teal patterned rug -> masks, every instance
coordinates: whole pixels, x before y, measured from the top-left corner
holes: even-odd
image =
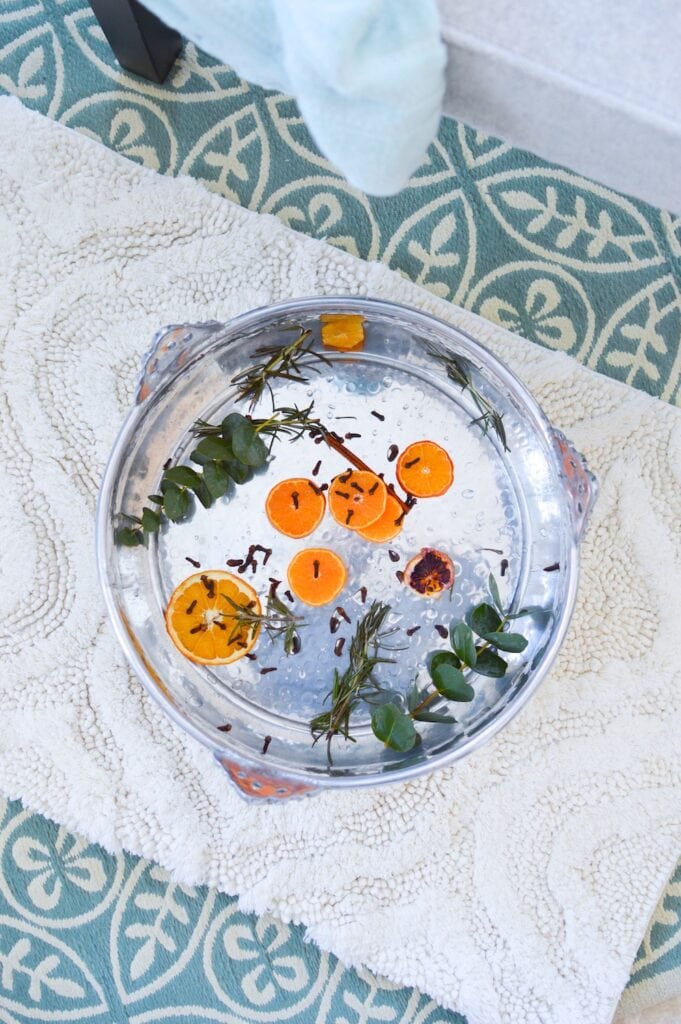
[[[681,218],[630,200],[453,121],[445,121],[426,163],[401,195],[386,199],[370,199],[348,186],[316,151],[291,99],[254,88],[189,44],[164,86],[153,85],[119,69],[87,4],[81,0],[4,0],[0,6],[0,91],[18,95],[27,105],[166,175],[189,174],[246,207],[278,216],[294,228],[372,260],[382,260],[421,285],[544,346],[565,351],[587,366],[681,405]],[[39,1020],[124,1021],[317,1022],[321,1024],[461,1024],[463,1017],[441,1010],[421,994],[345,968],[304,940],[302,930],[241,913],[233,899],[213,891],[175,886],[160,868],[129,856],[112,857],[15,804],[0,805],[0,1024]],[[624,1006],[643,1006],[681,992],[681,865],[666,890],[636,961]]]

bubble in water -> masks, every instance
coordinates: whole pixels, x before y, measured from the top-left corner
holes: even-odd
[[[475,493],[473,489],[467,488],[462,491],[462,497],[465,499],[469,499],[473,498],[474,494]]]

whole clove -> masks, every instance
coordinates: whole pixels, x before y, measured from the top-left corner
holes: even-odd
[[[232,730],[232,726],[230,723],[226,723],[222,725],[217,727],[219,731],[227,733],[231,731]]]
[[[185,556],[185,560],[190,563],[190,564],[196,568],[200,568],[201,567],[201,563],[197,560],[189,556]]]
[[[375,410],[371,410],[371,415],[375,417],[377,419],[382,422],[385,421],[385,416],[379,412]]]
[[[341,606],[337,606],[335,609],[335,613],[339,615],[346,623],[350,624],[351,620],[344,608]]]
[[[387,459],[390,463],[396,459],[399,450],[397,444],[391,444],[388,450],[387,455]]]
[[[501,577],[504,577],[508,568],[509,564],[508,559],[504,558],[501,561],[500,569],[500,573]]]
[[[262,755],[266,754],[270,745],[272,741],[272,737],[270,735],[266,735],[263,742],[262,751]]]
[[[276,672],[276,667],[265,667],[260,670],[260,675],[263,676],[272,672]]]
[[[336,642],[334,646],[334,655],[341,657],[345,643],[345,638],[341,636]]]
[[[312,474],[313,476],[317,476],[320,470],[321,465],[323,460],[319,459],[312,470]]]
[[[416,633],[421,628],[420,624],[415,626],[411,627],[406,630],[406,635],[410,637]]]
[[[434,628],[437,632],[443,639],[447,639],[449,634],[447,629],[444,625],[437,623],[439,624],[434,624]]]
[[[394,551],[393,549],[389,549],[388,552],[389,557],[392,562],[397,562],[400,560],[400,556],[398,552]]]
[[[363,605],[366,601],[367,593],[368,593],[367,588],[366,586],[362,586],[360,589],[360,594],[361,602]]]
[[[335,615],[331,615],[329,622],[329,627],[331,634],[335,634],[340,627],[340,621]]]
[[[548,572],[552,572],[556,571],[560,569],[560,563],[556,562],[551,565],[544,567],[543,571]]]

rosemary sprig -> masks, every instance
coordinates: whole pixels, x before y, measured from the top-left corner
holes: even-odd
[[[255,351],[255,355],[261,358],[260,362],[248,367],[233,377],[231,383],[236,387],[237,401],[249,401],[251,411],[261,398],[267,388],[272,395],[271,380],[280,379],[301,383],[307,383],[309,378],[305,375],[305,371],[320,372],[319,364],[331,365],[330,361],[322,352],[315,350],[310,330],[301,330],[297,337],[290,343],[283,345],[270,345],[262,346]]]
[[[384,629],[390,606],[375,600],[368,611],[358,622],[350,644],[348,665],[344,672],[334,671],[332,688],[326,699],[331,699],[331,708],[312,719],[310,727],[315,743],[322,737],[326,737],[328,762],[332,764],[331,745],[334,736],[341,735],[346,740],[355,741],[350,734],[350,724],[352,713],[361,701],[371,702],[379,696],[383,689],[373,676],[378,665],[394,663],[394,659],[382,657],[378,653],[387,638],[395,633],[397,629]]]
[[[464,390],[470,394],[480,414],[472,419],[472,423],[477,424],[485,435],[491,430],[495,432],[502,444],[505,451],[510,451],[507,442],[507,438],[502,415],[494,407],[474,386],[466,362],[430,342],[426,342],[426,351],[444,366],[447,377]]]
[[[234,610],[229,613],[229,618],[234,624],[229,640],[230,643],[245,629],[249,630],[250,637],[258,627],[263,628],[273,642],[282,636],[285,655],[293,654],[300,641],[298,630],[306,625],[305,619],[295,614],[271,591],[267,599],[264,612],[259,613],[246,606],[239,605],[226,595],[220,594]]]
[[[272,442],[281,436],[288,436],[293,442],[305,434],[320,429],[320,421],[312,417],[315,402],[311,401],[307,407],[301,409],[297,406],[290,406],[274,407],[269,417],[259,419],[251,417],[246,417],[257,435],[270,437]],[[224,430],[224,422],[219,424],[213,424],[203,420],[198,420],[193,429],[194,435],[201,437],[222,435]]]

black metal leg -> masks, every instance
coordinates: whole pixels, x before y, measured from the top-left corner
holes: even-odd
[[[90,0],[91,7],[120,65],[124,68],[154,82],[161,83],[169,72],[182,46],[182,38],[175,30],[170,28],[135,0]]]

